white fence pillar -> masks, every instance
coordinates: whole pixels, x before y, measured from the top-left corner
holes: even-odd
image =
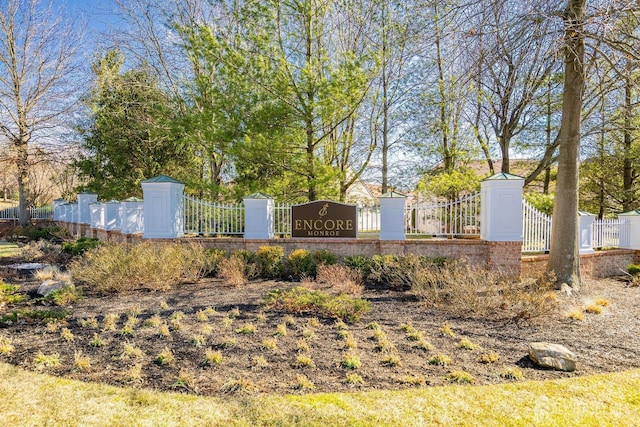
[[[142,199],[131,197],[121,202],[121,232],[124,234],[134,234],[143,232],[144,222],[143,216],[144,208],[144,204]]]
[[[153,177],[142,182],[143,193],[144,217],[144,225],[143,238],[178,238],[184,236],[184,225],[183,196],[184,184],[172,178],[165,176]]]
[[[274,201],[271,197],[261,193],[255,193],[243,198],[245,209],[245,222],[244,239],[271,239],[274,235]]]
[[[523,242],[522,201],[522,193],[524,178],[504,173],[499,173],[481,181],[481,239],[487,241],[500,241]]]
[[[595,218],[595,215],[589,213],[583,212],[579,212],[579,253],[583,254],[590,253],[594,253],[593,244],[593,226]]]
[[[111,200],[103,203],[104,209],[104,213],[105,227],[104,225],[105,230],[119,230],[121,226],[120,220],[121,218],[120,208],[121,208],[120,202],[116,200]]]
[[[56,221],[63,221],[64,219],[64,208],[63,206],[66,202],[67,204],[66,200],[60,198],[54,200],[52,209],[53,213],[53,220]]]
[[[89,205],[96,202],[98,197],[96,193],[88,192],[78,193],[77,199],[78,203],[78,211],[79,217],[78,222],[81,224],[90,224],[91,220],[90,215],[90,209]]]
[[[405,219],[406,196],[392,191],[384,194],[379,198],[380,208],[380,231],[379,240],[406,240]]]
[[[105,220],[104,219],[104,205],[99,202],[94,202],[89,205],[90,211],[90,228],[100,229],[104,229]]]
[[[628,228],[627,232],[624,237],[621,235],[620,243],[620,247],[631,249],[640,250],[640,210],[635,210],[619,214],[619,218],[625,220],[628,224]]]
[[[74,223],[78,223],[79,217],[78,203],[72,203],[68,206],[70,206],[69,221],[67,222]]]

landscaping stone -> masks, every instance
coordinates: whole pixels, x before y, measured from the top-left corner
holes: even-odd
[[[73,284],[69,282],[62,281],[58,281],[51,279],[46,279],[38,288],[37,293],[45,297],[51,293],[58,290],[63,289],[67,287],[73,286]]]
[[[576,367],[576,358],[575,354],[562,345],[544,342],[536,342],[529,345],[529,357],[533,362],[539,366],[568,372],[575,371]]]

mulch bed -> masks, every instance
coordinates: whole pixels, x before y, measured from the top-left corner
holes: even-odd
[[[372,309],[360,322],[347,325],[346,334],[336,320],[309,315],[292,315],[263,307],[263,298],[270,290],[300,285],[295,283],[272,281],[255,281],[241,287],[231,287],[216,279],[208,279],[165,292],[141,291],[115,295],[100,295],[83,288],[84,298],[67,308],[70,313],[66,319],[53,323],[23,320],[0,324],[0,337],[10,337],[15,350],[7,355],[0,355],[0,360],[31,370],[38,370],[33,359],[37,354],[58,355],[60,366],[43,369],[49,374],[86,381],[213,395],[222,394],[231,390],[282,394],[314,391],[325,392],[403,388],[450,384],[448,374],[453,371],[464,371],[472,375],[475,385],[514,381],[504,375],[508,369],[519,368],[525,379],[536,380],[564,378],[640,367],[640,288],[627,286],[625,280],[613,279],[586,280],[583,291],[571,297],[559,295],[560,307],[557,313],[526,321],[502,320],[498,321],[463,315],[445,307],[429,307],[407,292],[367,288],[362,296],[372,302]],[[528,344],[535,341],[546,341],[565,345],[578,356],[577,371],[569,373],[536,368],[527,357]],[[584,307],[594,298],[604,298],[609,302],[601,314],[585,314],[581,322],[565,316],[571,309]],[[394,347],[400,364],[384,363],[386,353],[380,350],[371,323],[376,322]],[[19,283],[22,292],[33,293],[39,284],[35,280],[5,275],[5,283]],[[419,348],[402,327],[409,324],[422,333],[433,349]],[[347,369],[341,362],[350,344],[362,363],[358,369]],[[222,352],[222,364],[210,366],[202,363],[207,350]],[[176,357],[173,364],[159,365],[155,359],[166,348]],[[170,336],[160,336],[158,327],[145,325],[153,317],[169,326]],[[91,367],[83,371],[74,366],[74,358],[80,354],[89,358]],[[115,330],[104,330],[104,318],[111,313],[118,315]],[[137,318],[132,334],[123,333],[123,327],[132,312]],[[452,362],[445,366],[428,363],[437,354],[447,355]],[[143,351],[141,356],[123,354],[125,343]],[[481,347],[474,350],[462,349],[460,343],[462,337]],[[490,352],[497,354],[498,361],[483,364],[481,356]],[[255,334],[237,332],[246,324],[255,325]],[[73,334],[73,341],[65,341],[60,333],[65,327]],[[105,343],[100,348],[90,345],[96,334]],[[278,325],[289,322],[285,336],[277,334]],[[446,336],[442,331],[444,324],[449,325],[456,337]],[[137,365],[140,377],[131,379],[130,368]],[[347,376],[357,373],[364,382],[348,381]],[[0,307],[0,316],[21,307]],[[185,314],[178,324],[170,322],[179,311]],[[315,386],[301,386],[301,374]],[[196,312],[212,307],[206,319]],[[94,328],[83,320],[96,318],[98,326]],[[299,358],[301,354],[313,362],[307,367]],[[267,348],[263,343],[275,340],[276,349]],[[43,310],[52,307],[22,305],[28,308]],[[308,351],[301,349],[302,343],[308,344]],[[13,262],[4,258],[2,265]]]

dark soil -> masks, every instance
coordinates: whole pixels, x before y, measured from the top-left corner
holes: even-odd
[[[571,377],[640,367],[640,288],[627,286],[626,281],[614,279],[587,280],[581,294],[570,297],[558,294],[560,308],[556,313],[527,321],[491,320],[463,315],[446,307],[430,308],[407,292],[368,288],[362,296],[372,302],[372,310],[361,321],[346,326],[356,342],[355,352],[363,365],[353,371],[342,366],[341,361],[349,343],[342,337],[336,320],[305,315],[290,315],[263,307],[263,298],[270,290],[295,286],[300,284],[272,281],[256,281],[240,287],[231,287],[218,280],[210,279],[165,292],[142,291],[115,295],[99,295],[83,288],[84,298],[67,307],[69,314],[64,320],[56,322],[31,321],[5,322],[0,325],[0,337],[10,338],[15,350],[7,355],[0,354],[0,360],[36,371],[34,357],[39,353],[59,356],[60,366],[44,369],[50,374],[86,381],[213,395],[224,393],[231,381],[238,381],[236,389],[252,389],[259,392],[280,394],[300,392],[299,379],[302,374],[316,386],[302,390],[324,392],[406,388],[418,385],[440,385],[450,383],[446,375],[452,371],[464,371],[472,375],[477,385],[513,381],[503,376],[507,369],[519,368],[525,379],[539,380]],[[536,368],[527,357],[528,344],[536,340],[562,344],[577,354],[578,369],[571,373]],[[386,365],[370,325],[376,321],[395,348],[400,361],[398,366]],[[572,309],[584,307],[596,298],[604,298],[609,303],[601,314],[585,314],[582,321],[569,319],[566,314]],[[422,332],[434,349],[423,350],[407,337],[401,326],[407,324]],[[33,293],[39,284],[35,280],[3,274],[5,283],[20,284],[20,292]],[[0,309],[0,316],[21,308],[36,310],[53,309],[31,301]],[[144,325],[155,314],[170,327],[170,336],[159,336],[159,328]],[[223,357],[222,364],[209,366],[202,363],[207,350],[219,350]],[[166,348],[175,356],[175,363],[160,366],[155,359]],[[131,336],[122,332],[129,313],[135,313],[138,319]],[[448,366],[431,365],[428,359],[437,354],[448,355],[452,361]],[[118,315],[115,331],[104,330],[104,317],[111,313]],[[80,354],[89,357],[90,367],[84,371],[74,366],[74,358]],[[142,356],[124,355],[125,343],[142,349]],[[499,357],[495,363],[481,363],[481,355],[495,352]],[[462,337],[481,347],[474,350],[462,349],[459,344]],[[352,373],[360,374],[363,384],[351,384],[344,380]],[[257,328],[254,334],[245,334],[237,331],[249,322]],[[185,315],[179,325],[171,324],[172,315],[180,310]],[[216,310],[214,314],[198,319],[197,312],[210,307]],[[60,334],[64,327],[73,333],[73,341],[65,341]],[[129,378],[127,371],[138,364],[140,378]],[[277,326],[290,322],[285,336],[277,336]],[[105,342],[100,348],[90,345],[95,333]],[[313,366],[301,366],[298,355],[309,356]],[[441,332],[444,324],[449,324],[456,337],[447,336]],[[262,343],[273,338],[278,347],[269,350]],[[97,328],[83,323],[83,319],[97,319]],[[206,341],[197,345],[193,338],[199,335]],[[298,349],[302,342],[308,343],[308,352]],[[239,311],[237,317],[225,321],[235,309]],[[13,260],[1,259],[0,264],[10,264]]]

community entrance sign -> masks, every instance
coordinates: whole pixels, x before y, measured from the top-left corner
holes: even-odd
[[[342,238],[347,237],[357,238],[357,206],[327,201],[316,201],[310,203],[292,206],[292,237],[338,237]]]

